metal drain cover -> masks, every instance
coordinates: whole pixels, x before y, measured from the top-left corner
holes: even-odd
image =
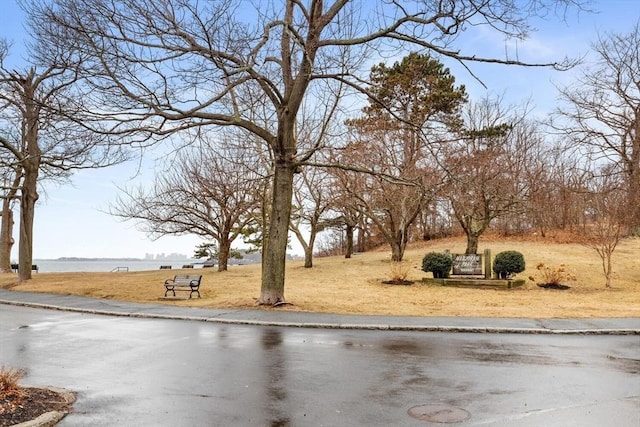
[[[426,404],[413,407],[408,410],[409,415],[420,420],[435,423],[455,423],[464,421],[470,418],[471,414],[467,411],[461,408],[456,407],[446,404],[436,403],[434,404]]]

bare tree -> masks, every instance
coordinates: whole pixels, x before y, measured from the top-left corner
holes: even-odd
[[[607,161],[617,166],[609,171],[624,176],[627,194],[625,204],[628,211],[627,219],[630,231],[635,234],[640,233],[640,28],[639,20],[629,33],[609,34],[600,37],[593,45],[593,50],[597,58],[595,63],[583,70],[582,74],[573,85],[561,90],[561,95],[567,105],[558,110],[559,117],[567,120],[557,120],[552,124],[555,129],[570,138],[570,142],[594,162]]]
[[[486,98],[479,102],[470,104],[464,115],[465,121],[459,140],[450,142],[443,151],[447,180],[445,191],[452,206],[454,214],[467,237],[466,254],[477,254],[479,238],[486,230],[495,218],[512,213],[525,201],[528,189],[522,183],[519,171],[523,166],[527,156],[527,152],[519,148],[530,136],[525,132],[521,132],[524,125],[522,113],[518,113],[515,109],[501,106],[499,98],[494,100]]]
[[[346,259],[351,258],[354,252],[354,241],[357,230],[358,244],[356,250],[361,252],[365,250],[364,237],[365,231],[364,226],[366,219],[357,207],[357,202],[352,199],[346,192],[341,192],[335,185],[335,181],[330,185],[331,198],[332,202],[331,211],[333,214],[332,221],[332,227],[339,230],[341,236],[345,236],[340,241],[341,245],[340,248]]]
[[[330,220],[326,216],[331,204],[328,188],[328,175],[326,171],[320,168],[305,168],[294,180],[295,189],[293,199],[293,209],[290,228],[303,248],[304,252],[304,268],[313,268],[313,257],[314,245],[317,235],[329,225],[326,220]]]
[[[531,167],[526,169],[524,176],[528,190],[524,214],[525,220],[545,238],[549,230],[563,230],[572,232],[582,233],[587,223],[585,215],[589,208],[582,194],[588,191],[588,187],[594,173],[589,169],[593,166],[587,158],[577,156],[575,152],[569,151],[563,143],[550,144],[547,140],[540,145],[538,154],[528,156],[532,163]]]
[[[341,199],[350,198],[349,205],[370,220],[384,241],[390,245],[392,252],[392,260],[401,262],[406,246],[410,240],[410,228],[424,205],[435,194],[432,190],[438,186],[434,169],[416,163],[402,164],[407,160],[401,153],[404,140],[394,138],[393,133],[382,129],[377,132],[368,131],[342,151],[340,161],[352,165],[362,165],[362,171],[371,168],[375,173],[336,169],[332,172],[340,186]],[[411,153],[414,159],[421,158],[424,163],[423,154]]]
[[[567,187],[563,184],[566,170],[570,170],[562,157],[562,151],[556,147],[551,146],[546,140],[542,140],[528,156],[528,167],[525,168],[523,177],[529,190],[525,208],[522,216],[529,228],[545,238],[549,229],[562,228],[562,218],[566,218],[565,212],[570,207],[571,203],[564,203],[568,192]],[[503,221],[513,221],[513,215],[504,216]]]
[[[467,0],[452,2],[426,1],[407,4],[387,0],[378,2],[339,0],[329,2],[321,0],[252,3],[232,0],[216,2],[125,0],[52,0],[46,3],[32,1],[29,13],[42,24],[41,35],[54,28],[50,43],[77,44],[90,59],[83,68],[91,74],[96,90],[101,90],[104,108],[122,111],[120,128],[141,127],[157,134],[166,134],[182,128],[213,125],[242,127],[260,137],[273,153],[273,186],[267,239],[264,250],[260,303],[271,304],[284,301],[285,264],[294,174],[320,146],[312,146],[305,150],[297,143],[296,126],[301,105],[321,94],[335,94],[333,81],[341,81],[356,90],[366,92],[362,71],[367,58],[374,53],[397,52],[404,48],[421,49],[464,62],[473,61],[520,65],[530,65],[519,61],[480,57],[451,47],[462,31],[475,26],[484,26],[510,37],[525,38],[530,28],[527,18],[548,12],[550,8],[579,4],[582,0],[528,0],[525,5],[516,0]],[[262,125],[248,119],[247,95],[262,100],[261,107],[270,113],[272,122]],[[58,36],[63,27],[64,39]]]
[[[250,158],[250,152],[243,149],[230,149],[230,143],[224,151],[215,148],[210,144],[205,148],[200,147],[182,148],[163,165],[155,178],[153,188],[147,189],[141,186],[133,190],[125,190],[124,195],[117,200],[111,210],[112,214],[128,220],[136,220],[140,229],[154,236],[196,234],[207,240],[212,239],[217,243],[218,271],[226,271],[231,251],[231,246],[256,220],[262,183],[266,178],[255,158]]]
[[[13,237],[14,217],[13,207],[16,201],[18,192],[22,178],[22,172],[20,167],[7,165],[0,166],[2,185],[1,189],[2,209],[0,213],[1,217],[0,226],[0,272],[11,272],[11,250],[15,242]]]
[[[83,124],[93,120],[85,113],[89,110],[83,105],[84,99],[79,87],[78,64],[79,59],[75,53],[53,48],[51,62],[42,66],[32,65],[21,71],[5,67],[6,49],[0,49],[0,119],[3,123],[2,129],[10,129],[14,125],[14,130],[0,135],[0,146],[3,151],[3,158],[21,179],[19,186],[20,196],[19,271],[19,281],[31,279],[33,244],[33,228],[36,203],[39,197],[38,184],[45,177],[66,177],[73,169],[101,167],[124,161],[126,157],[108,135],[87,132]]]
[[[509,138],[508,153],[515,153],[506,159],[496,159],[508,162],[508,167],[504,167],[513,177],[513,183],[519,186],[519,192],[522,198],[512,211],[507,211],[495,218],[493,224],[497,230],[506,235],[535,231],[545,237],[549,230],[563,228],[562,221],[568,219],[567,213],[572,206],[572,191],[565,183],[571,173],[575,172],[576,164],[571,162],[564,148],[550,141],[539,121],[524,120],[512,129],[513,136]]]
[[[590,183],[590,192],[585,194],[589,201],[589,212],[590,220],[586,227],[583,234],[585,245],[594,250],[600,256],[606,288],[611,288],[613,276],[613,265],[612,260],[614,251],[626,232],[625,227],[627,223],[626,218],[628,212],[624,203],[625,197],[624,185],[615,181],[607,171],[593,177]]]
[[[22,179],[22,169],[19,164],[16,164],[14,156],[6,150],[0,148],[0,197],[2,200],[2,209],[0,213],[1,218],[0,225],[0,272],[11,272],[11,254],[12,248],[15,242],[13,237],[14,223],[14,213],[13,209],[18,197],[18,193]],[[4,123],[0,129],[0,137],[8,141],[15,141],[20,138],[16,136],[17,130],[10,124],[1,119],[8,108],[9,104],[5,101],[0,106],[0,120]],[[0,63],[2,63],[8,49],[8,45],[5,40],[0,40]]]

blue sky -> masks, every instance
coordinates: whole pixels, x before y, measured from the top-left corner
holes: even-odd
[[[118,195],[118,187],[125,187],[152,179],[155,154],[148,151],[141,171],[135,162],[105,169],[81,171],[73,176],[71,182],[63,185],[46,184],[36,211],[34,237],[34,258],[38,259],[68,256],[91,257],[144,257],[146,253],[182,253],[191,255],[195,246],[203,240],[197,236],[165,237],[153,241],[130,222],[123,222],[105,212]],[[598,33],[613,32],[629,32],[640,16],[640,0],[594,0],[591,8],[599,12],[594,14],[569,10],[564,23],[552,18],[533,22],[537,29],[526,42],[518,42],[517,52],[519,59],[534,62],[556,61],[566,57],[579,57],[588,53],[590,43],[596,40]],[[456,78],[457,83],[465,84],[472,100],[487,95],[501,95],[514,104],[529,98],[535,108],[534,113],[539,116],[545,116],[554,106],[556,94],[555,83],[560,85],[570,82],[576,71],[561,73],[546,69],[532,69],[491,65],[472,65],[473,72],[486,84],[486,89],[458,65],[445,62]],[[14,0],[0,0],[0,36],[14,41],[12,61],[19,65],[20,57],[16,55],[25,36],[23,15]],[[507,46],[512,56],[516,51],[513,41],[506,42],[498,36],[484,31],[474,31],[465,35],[465,50],[472,49],[480,56],[503,56]],[[17,258],[17,243],[13,252],[13,259]]]

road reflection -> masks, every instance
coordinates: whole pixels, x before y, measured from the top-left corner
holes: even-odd
[[[287,387],[287,361],[286,352],[283,345],[283,338],[281,330],[270,328],[265,328],[262,332],[261,342],[265,364],[263,371],[267,375],[266,388],[266,412],[269,416],[268,424],[272,427],[284,427],[290,425],[290,414]]]

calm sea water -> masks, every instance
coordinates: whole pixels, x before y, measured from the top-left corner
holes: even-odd
[[[94,260],[90,261],[64,260],[34,260],[33,264],[37,265],[40,272],[109,272],[119,269],[128,269],[128,271],[140,271],[159,270],[161,265],[171,265],[172,269],[178,269],[187,264],[194,264],[194,268],[202,268],[202,264],[195,264],[203,261],[185,260],[175,260],[171,261],[155,260]]]

